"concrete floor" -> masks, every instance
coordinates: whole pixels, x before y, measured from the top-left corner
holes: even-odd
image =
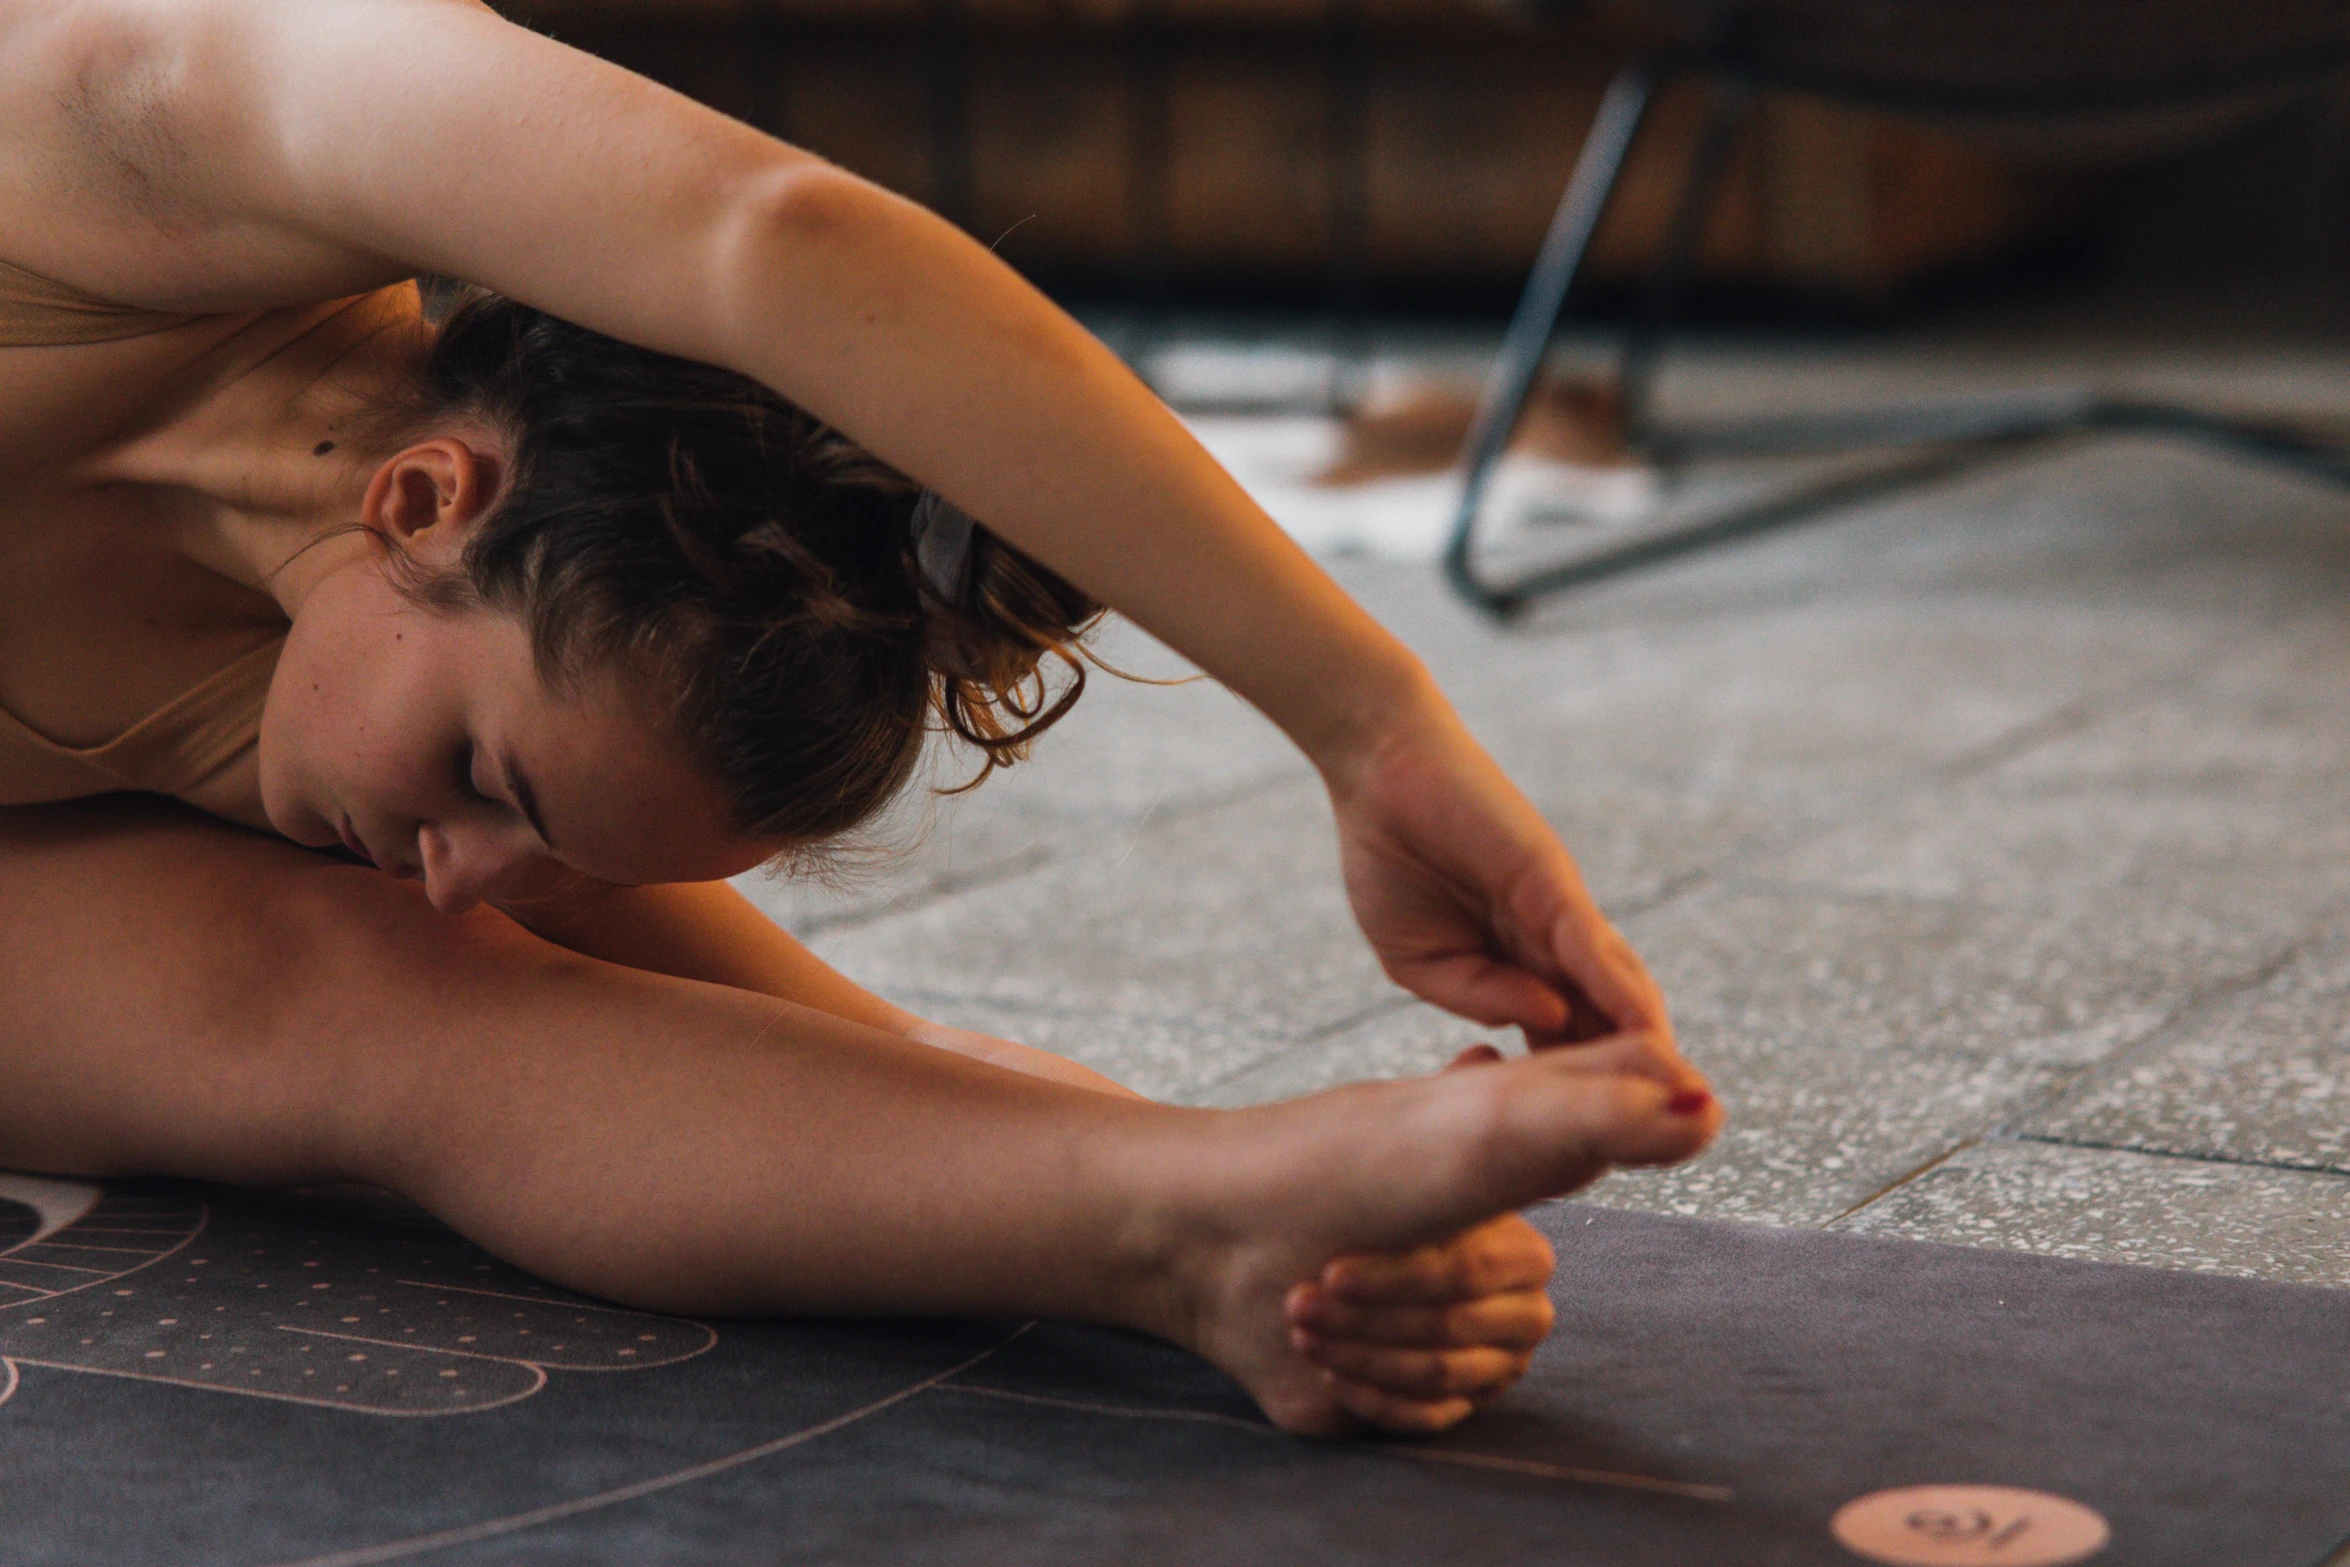
[[[1456,607],[1424,566],[1338,557],[1335,574],[1428,660],[1478,732],[1552,819],[1668,991],[1687,1052],[1711,1073],[1732,1114],[1718,1145],[1685,1168],[1612,1177],[1591,1194],[1602,1203],[1779,1225],[1839,1228],[2287,1280],[2350,1285],[2350,496],[2180,445],[2131,438],[2067,447],[1562,601],[1503,631]],[[1097,683],[1032,764],[896,828],[901,848],[840,885],[753,881],[752,894],[845,971],[921,1013],[1065,1052],[1156,1096],[1231,1105],[1437,1065],[1478,1032],[1407,998],[1379,975],[1345,911],[1317,784],[1277,734],[1215,686]],[[1672,386],[1692,406],[1933,384],[1928,357],[1727,356],[1682,369]],[[2340,404],[2350,355],[2226,351],[2135,359],[2130,374],[2204,395]],[[1121,627],[1103,650],[1144,673],[1178,672],[1169,655]]]

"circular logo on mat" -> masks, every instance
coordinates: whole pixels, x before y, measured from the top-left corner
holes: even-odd
[[[2061,1496],[2010,1487],[1933,1485],[1880,1491],[1846,1504],[1831,1520],[1832,1535],[1846,1548],[1868,1559],[1898,1567],[2057,1567],[2092,1556],[2108,1543],[2110,1531],[2101,1514]]]

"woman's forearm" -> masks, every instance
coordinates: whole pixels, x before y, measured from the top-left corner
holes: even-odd
[[[645,887],[593,886],[559,898],[505,907],[503,911],[537,935],[570,951],[637,970],[722,985],[792,1002],[908,1039],[1042,1078],[1128,1097],[1141,1097],[1112,1079],[1053,1053],[996,1037],[930,1022],[875,995],[832,968],[723,882]]]
[[[1420,662],[1348,598],[1243,492],[1154,395],[1095,339],[969,237],[916,206],[824,165],[780,171],[737,248],[729,294],[731,366],[763,380],[984,520],[989,527],[1136,621],[1257,706],[1327,771],[1388,722],[1438,701]]]
[[[501,911],[543,939],[576,953],[630,968],[744,990],[789,1001],[905,1037],[924,1021],[864,989],[830,967],[723,882],[634,887],[594,884],[552,898],[500,906]]]
[[[94,228],[77,242],[115,267],[122,253],[157,257],[142,299],[308,300],[382,279],[391,265],[466,277],[618,338],[751,374],[969,510],[1007,538],[1138,622],[1258,706],[1328,770],[1398,714],[1440,711],[1424,670],[1294,547],[1116,357],[980,245],[922,208],[628,73],[503,21],[485,7],[426,0],[329,0],[273,6],[223,3],[138,9],[137,51],[179,86],[148,125],[143,102],[118,105],[126,145],[200,145],[204,157],[136,162],[123,182],[113,225],[175,215],[143,245]],[[91,207],[80,188],[53,203],[62,215]]]

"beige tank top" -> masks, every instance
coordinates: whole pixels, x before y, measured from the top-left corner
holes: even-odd
[[[161,332],[202,318],[196,315],[154,311],[106,302],[0,260],[0,347],[61,346],[109,342]]]
[[[283,642],[282,637],[249,652],[104,744],[92,747],[61,746],[0,707],[0,806],[36,804],[125,791],[192,797],[256,745],[264,702]],[[140,309],[103,301],[0,261],[0,347],[64,346],[111,342],[169,330],[202,317]]]

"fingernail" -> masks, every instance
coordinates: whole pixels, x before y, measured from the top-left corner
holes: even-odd
[[[1712,1103],[1712,1095],[1704,1089],[1685,1089],[1673,1094],[1668,1101],[1667,1108],[1673,1114],[1687,1116],[1700,1113]]]

